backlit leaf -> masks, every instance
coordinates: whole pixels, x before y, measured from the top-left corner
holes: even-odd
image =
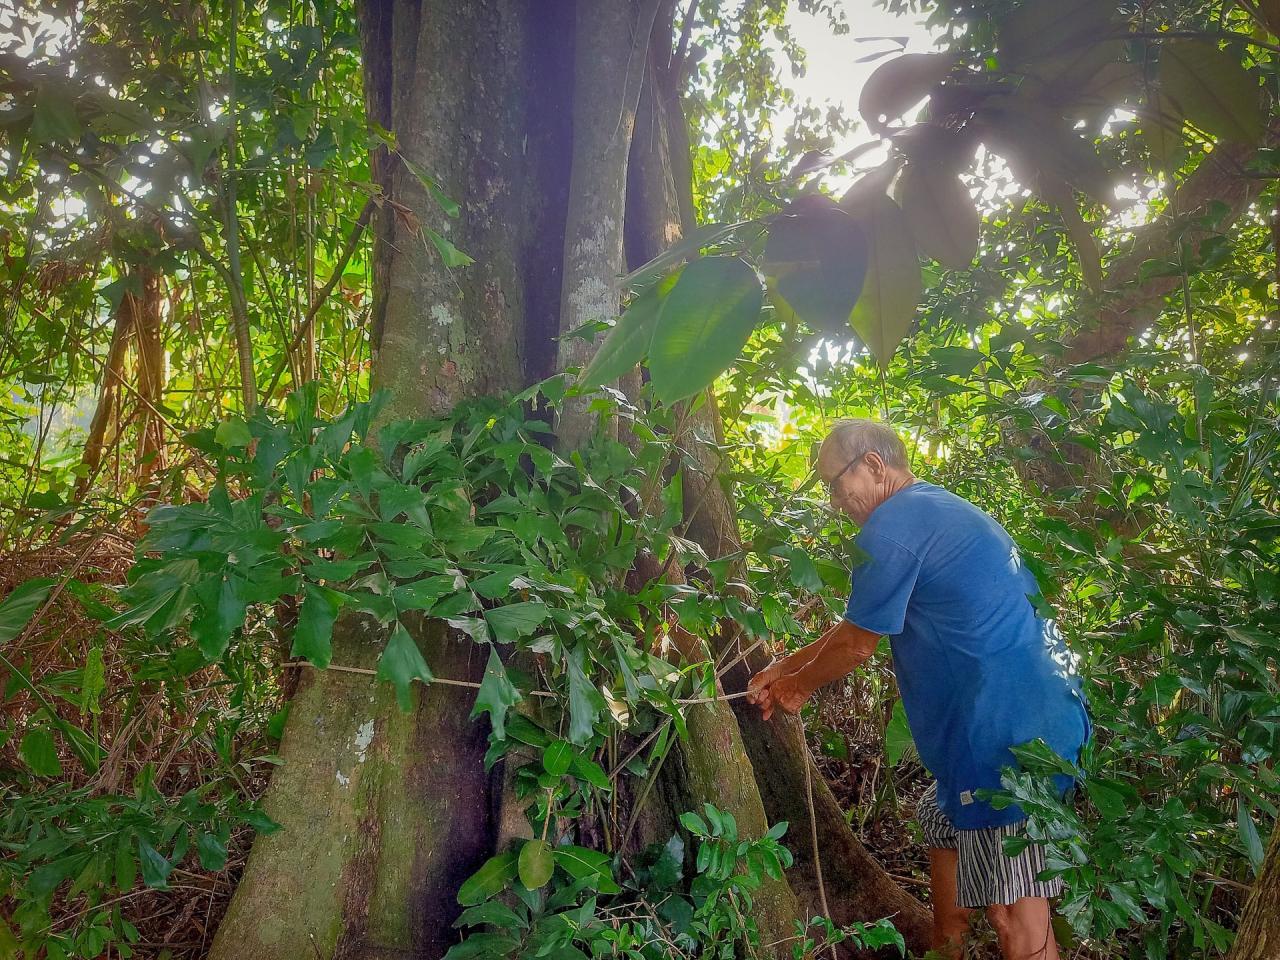
[[[757,322],[762,302],[761,285],[753,269],[744,261],[735,257],[705,257],[688,265],[667,297],[660,312],[651,347],[649,364],[654,392],[663,403],[670,404],[693,395],[711,384],[718,375],[736,360]]]
[[[814,195],[802,198],[772,222],[765,251],[765,269],[774,282],[770,296],[776,301],[779,297],[812,329],[839,335],[845,330],[849,315],[862,289],[867,265],[867,239],[860,225],[827,197]]]
[[[879,66],[869,77],[863,87],[859,99],[859,111],[872,131],[881,132],[888,128],[881,118],[895,119],[928,94],[930,90],[949,74],[956,61],[954,55],[943,53],[918,53],[902,55]]]
[[[62,85],[51,83],[42,86],[37,90],[30,132],[31,138],[39,143],[74,142],[79,140],[82,128],[76,113],[74,100]]]
[[[1017,66],[1031,65],[1045,58],[1061,56],[1093,43],[1113,31],[1111,22],[1115,12],[1115,4],[1106,0],[1026,0],[1003,17],[998,25],[998,48],[1002,65]]]
[[[896,767],[908,750],[914,743],[907,721],[902,700],[898,699],[894,705],[890,719],[885,731],[885,745],[887,758],[890,766]]]
[[[887,366],[897,347],[909,330],[922,292],[921,270],[915,245],[901,208],[888,196],[881,194],[868,197],[854,213],[862,222],[870,237],[870,253],[867,277],[859,300],[851,314],[851,324],[882,366]]]
[[[898,195],[909,228],[920,252],[953,269],[962,269],[970,265],[976,255],[979,236],[980,217],[968,190],[958,176],[939,167],[925,164],[909,164],[898,184]]]

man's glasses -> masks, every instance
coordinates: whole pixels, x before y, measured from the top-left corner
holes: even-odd
[[[861,462],[865,457],[865,453],[855,458],[848,463],[836,474],[832,477],[830,481],[823,481],[829,495],[833,490],[836,483],[844,474],[848,472]]]

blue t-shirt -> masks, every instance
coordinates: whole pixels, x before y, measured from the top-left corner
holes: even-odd
[[[1017,763],[1008,747],[1039,738],[1072,763],[1092,730],[1076,664],[1053,621],[1039,618],[1030,598],[1040,591],[1007,532],[980,508],[934,484],[917,480],[876,507],[857,537],[851,591],[845,619],[870,632],[888,636],[905,714],[921,759],[938,781],[938,805],[957,829],[975,829],[1012,823],[1026,816],[1016,805],[997,811],[974,795],[979,788],[999,788],[1000,767]],[[1064,791],[1072,780],[1062,777],[1058,784]]]

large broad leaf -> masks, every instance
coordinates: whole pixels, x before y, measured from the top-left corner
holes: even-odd
[[[332,655],[331,645],[333,626],[338,614],[343,594],[309,582],[304,584],[304,596],[294,634],[291,656],[305,658],[317,667],[324,668],[330,663]]]
[[[858,222],[824,195],[811,195],[796,202],[772,223],[765,252],[765,270],[773,280],[772,296],[783,300],[789,308],[813,329],[839,335],[843,332],[863,285],[868,260],[867,239]]]
[[[377,679],[388,680],[394,684],[398,703],[402,711],[406,712],[412,707],[411,684],[415,678],[429,684],[434,678],[415,641],[403,625],[397,622],[393,628],[389,639],[377,666]]]
[[[39,578],[24,582],[9,593],[0,604],[0,646],[6,644],[21,632],[37,609],[45,600],[54,582],[52,578]]]
[[[1103,284],[1103,277],[1099,249],[1092,228],[1082,219],[1074,196],[1069,186],[1062,181],[1050,181],[1041,184],[1041,192],[1045,199],[1053,203],[1058,207],[1071,242],[1075,249],[1082,275],[1088,287],[1095,293],[1100,292]]]
[[[506,739],[505,720],[508,709],[522,698],[519,692],[510,681],[504,666],[497,654],[496,647],[491,646],[489,660],[470,717],[473,718],[485,712],[489,712],[494,735],[499,739]]]
[[[1153,168],[1165,172],[1171,172],[1177,169],[1187,149],[1182,131],[1184,120],[1169,101],[1154,88],[1141,112],[1141,138],[1148,150]]]
[[[1160,45],[1160,86],[1162,92],[1174,109],[1199,128],[1213,135],[1244,143],[1257,143],[1263,135],[1265,120],[1260,106],[1258,84],[1236,58],[1209,42],[1196,40],[1173,40]]]
[[[490,858],[470,877],[461,886],[457,895],[458,902],[464,906],[473,906],[499,893],[518,875],[517,852],[513,850]]]
[[[928,164],[910,164],[898,183],[898,195],[910,230],[920,252],[953,269],[962,269],[970,265],[976,254],[979,236],[980,217],[968,190],[958,176],[941,167]]]
[[[998,49],[1002,67],[1027,67],[1045,59],[1062,57],[1096,42],[1114,31],[1112,20],[1116,11],[1114,0],[1026,0],[1002,18],[998,25]]]
[[[863,198],[854,212],[870,236],[870,254],[867,275],[861,296],[851,315],[851,324],[882,366],[886,366],[910,328],[922,291],[921,269],[916,248],[902,210],[890,197],[882,194]]]
[[[757,322],[762,304],[761,285],[753,269],[738,257],[707,257],[694,261],[685,268],[675,286],[667,296],[659,316],[650,351],[650,370],[654,392],[663,403],[670,404],[693,395],[711,384],[716,376],[736,360]]]
[[[631,303],[601,344],[581,378],[583,387],[592,388],[615,381],[632,370],[648,352],[661,309],[667,296],[678,281],[682,269],[674,272],[648,287]]]
[[[864,85],[859,98],[859,111],[871,130],[882,133],[888,128],[882,117],[891,120],[898,118],[908,109],[927,95],[932,88],[948,76],[956,62],[955,56],[943,53],[905,54],[883,64],[873,72]]]
[[[1016,178],[1023,184],[1035,189],[1047,178],[1065,181],[1103,204],[1115,204],[1114,181],[1092,143],[1077,135],[1064,118],[1038,105],[1002,97],[980,111],[980,121],[984,130],[983,138],[991,148],[1005,158]]]

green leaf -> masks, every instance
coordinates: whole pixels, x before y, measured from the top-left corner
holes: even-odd
[[[543,753],[543,766],[548,773],[554,776],[560,776],[566,773],[572,764],[575,753],[574,747],[564,740],[557,740],[549,745]]]
[[[1108,820],[1116,820],[1126,816],[1128,808],[1123,793],[1114,787],[1094,779],[1088,779],[1086,783],[1087,791],[1095,806],[1102,815]]]
[[[1159,72],[1161,93],[1180,114],[1201,129],[1213,135],[1246,144],[1256,144],[1264,136],[1265,120],[1260,104],[1258,83],[1242,66],[1235,57],[1208,41],[1179,39],[1163,42],[1160,49]]]
[[[605,770],[592,759],[578,755],[574,755],[571,770],[575,776],[601,790],[610,790],[613,786]]]
[[[1265,854],[1264,848],[1256,826],[1249,811],[1246,807],[1245,799],[1242,795],[1237,797],[1237,820],[1239,833],[1243,846],[1255,873],[1261,869]]]
[[[197,838],[197,849],[200,862],[204,869],[212,871],[220,871],[224,868],[227,857],[227,848],[225,842],[212,833],[202,831]]]
[[[65,87],[56,83],[49,83],[37,88],[30,134],[33,140],[42,144],[67,141],[75,142],[80,139],[82,128],[76,113],[75,102]]]
[[[435,231],[423,225],[422,231],[431,241],[440,255],[445,266],[451,268],[463,267],[474,263],[474,259],[460,250],[450,241]]]
[[[304,598],[299,614],[290,655],[294,657],[303,657],[319,668],[326,668],[331,660],[333,627],[344,596],[336,591],[308,582],[304,582]]]
[[[588,881],[591,886],[603,893],[618,893],[621,889],[614,880],[610,859],[606,853],[573,845],[555,848],[554,855],[557,864],[575,879]]]
[[[684,268],[680,268],[648,287],[634,299],[603,341],[581,378],[582,387],[590,389],[615,381],[632,370],[648,353],[660,312],[667,296],[674,287]]]
[[[922,280],[917,251],[903,212],[893,200],[884,194],[872,194],[863,198],[851,213],[862,222],[870,237],[870,259],[863,291],[850,317],[851,324],[882,366],[887,366],[898,346],[909,330],[922,292]]]
[[[193,618],[192,633],[206,659],[210,661],[216,660],[225,652],[230,638],[236,629],[243,625],[248,604],[240,595],[236,582],[230,577],[205,580],[195,589],[203,609]]]
[[[885,743],[887,758],[891,767],[896,767],[914,742],[908,725],[902,700],[898,699],[895,703],[885,731]]]
[[[0,647],[9,642],[23,630],[32,616],[45,600],[54,582],[53,578],[39,578],[26,581],[11,591],[0,604]]]
[[[403,625],[398,620],[393,628],[385,649],[380,657],[377,668],[377,679],[390,681],[395,685],[397,701],[402,711],[408,712],[412,705],[411,692],[412,680],[416,678],[429,684],[434,678],[415,641]]]
[[[81,688],[81,711],[96,715],[101,713],[100,697],[105,690],[105,669],[102,646],[95,645],[90,649],[82,669]]]
[[[19,754],[26,765],[36,776],[55,777],[62,775],[62,767],[57,754],[55,742],[51,732],[44,728],[35,728],[24,735],[19,748]]]
[[[946,53],[917,53],[901,55],[880,65],[868,78],[864,84],[859,99],[859,111],[872,131],[884,133],[888,128],[881,118],[895,119],[928,94],[930,90],[949,75],[956,62],[956,56]]]
[[[523,636],[527,636],[546,620],[548,613],[547,604],[537,601],[527,601],[508,604],[484,611],[484,615],[496,640],[503,642],[513,642]]]
[[[522,699],[521,695],[509,680],[505,667],[499,657],[496,648],[491,645],[488,663],[469,718],[474,718],[485,712],[489,712],[494,736],[500,740],[506,738],[505,719],[508,709],[515,703]]]
[[[654,333],[649,364],[654,393],[662,403],[671,404],[693,395],[711,384],[716,376],[736,360],[757,322],[762,302],[761,286],[753,269],[738,257],[706,257],[688,264],[663,304]]]
[[[709,831],[707,826],[701,818],[693,811],[687,811],[679,815],[679,822],[693,835],[697,837],[705,837],[709,836]]]
[[[920,252],[951,269],[963,269],[969,266],[976,255],[979,237],[980,217],[972,198],[960,177],[941,166],[925,163],[911,163],[898,183],[898,195],[908,226]]]
[[[473,906],[503,891],[518,874],[517,852],[512,850],[490,858],[469,878],[460,887],[457,896],[458,902],[463,906]]]
[[[608,707],[604,698],[587,677],[584,668],[586,652],[584,644],[580,642],[569,654],[566,661],[569,681],[570,715],[569,741],[580,746],[585,744],[592,738],[596,716]]]
[[[500,901],[491,900],[465,910],[454,923],[453,927],[473,926],[487,923],[501,928],[522,929],[529,927],[527,921],[508,906]]]
[[[771,222],[763,267],[772,281],[770,295],[775,302],[780,298],[796,315],[814,330],[844,336],[850,314],[863,287],[868,261],[868,241],[863,229],[850,215],[825,196],[804,196]]]
[[[160,889],[167,889],[167,878],[172,869],[172,864],[155,849],[146,839],[139,835],[138,840],[139,859],[144,883],[149,887]]]
[[[252,441],[252,435],[247,424],[242,418],[233,417],[221,422],[215,430],[215,441],[224,448],[232,449],[247,447]]]
[[[518,872],[521,883],[531,891],[543,886],[549,881],[554,870],[555,860],[551,849],[547,843],[540,839],[527,840],[521,848],[518,860]]]

